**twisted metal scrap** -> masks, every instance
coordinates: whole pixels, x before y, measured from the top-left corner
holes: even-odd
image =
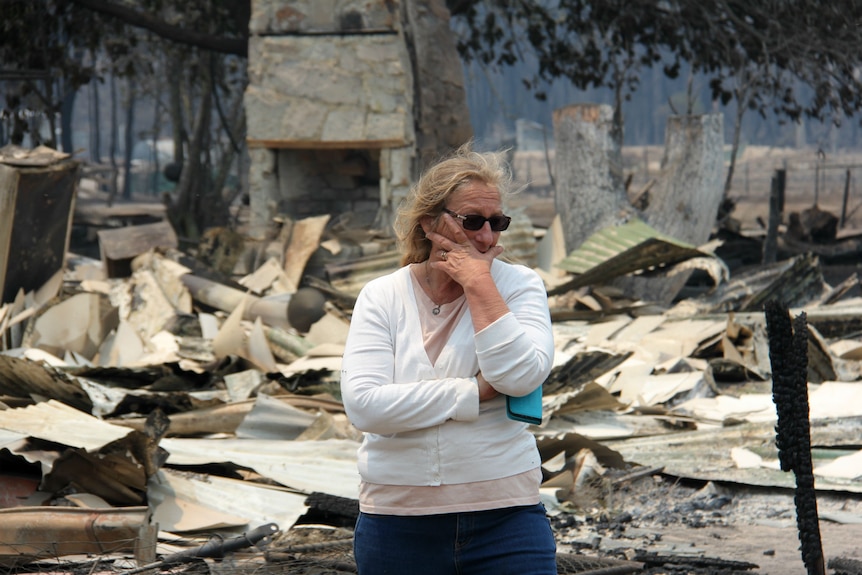
[[[802,558],[809,575],[825,575],[825,567],[818,518],[810,440],[810,425],[807,382],[808,358],[808,332],[806,318],[804,311],[791,322],[787,307],[772,299],[764,305],[773,383],[773,399],[777,411],[776,442],[781,470],[795,472],[796,488],[794,498],[797,514],[797,524]]]
[[[253,547],[266,542],[280,530],[275,523],[269,523],[258,527],[230,539],[212,538],[206,543],[200,546],[168,555],[159,561],[124,571],[122,575],[134,575],[154,569],[160,569],[204,558],[223,558],[228,554],[247,547]]]

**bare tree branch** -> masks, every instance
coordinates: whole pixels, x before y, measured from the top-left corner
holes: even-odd
[[[171,25],[161,19],[121,4],[117,4],[106,0],[70,0],[75,4],[87,9],[116,18],[129,25],[145,29],[161,37],[171,41],[200,48],[219,53],[236,55],[244,58],[248,56],[248,39],[222,36],[215,36],[181,28]]]

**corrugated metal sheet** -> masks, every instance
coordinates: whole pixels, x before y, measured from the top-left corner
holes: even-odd
[[[569,272],[582,274],[600,264],[650,240],[656,240],[661,243],[669,244],[668,251],[677,251],[673,248],[678,248],[681,253],[693,250],[699,255],[705,255],[696,251],[695,246],[680,241],[659,232],[641,220],[633,219],[623,225],[606,228],[592,235],[576,250],[571,253],[560,263],[559,267]]]
[[[210,439],[164,438],[159,444],[169,452],[168,465],[203,465],[229,462],[254,470],[284,486],[308,493],[320,491],[343,497],[358,498],[359,476],[356,461],[357,441],[345,439],[330,439],[318,441],[300,441],[257,439]]]
[[[399,268],[401,255],[396,249],[385,252],[341,262],[330,263],[325,265],[326,274],[331,284],[334,288],[352,296],[356,297],[364,285],[373,279],[391,273]]]
[[[708,257],[712,255],[699,250],[694,246],[665,235],[638,219],[633,219],[625,224],[606,228],[592,235],[576,250],[571,253],[559,263],[558,267],[572,273],[579,274],[574,280],[554,289],[552,293],[560,293],[582,286],[606,281],[636,271],[662,265],[671,265],[695,257]]]

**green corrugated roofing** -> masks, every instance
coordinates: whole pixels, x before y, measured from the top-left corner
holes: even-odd
[[[589,237],[580,247],[572,252],[556,266],[578,276],[571,282],[567,282],[564,288],[569,289],[594,283],[598,283],[636,271],[660,265],[671,265],[691,258],[713,255],[699,250],[694,246],[661,233],[639,219],[632,219],[624,224],[605,228]]]

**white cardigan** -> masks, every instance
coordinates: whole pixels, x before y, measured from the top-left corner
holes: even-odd
[[[394,485],[439,485],[498,479],[539,467],[541,463],[535,440],[527,424],[507,419],[503,395],[480,404],[475,374],[479,371],[502,394],[517,396],[526,395],[545,381],[553,364],[554,345],[545,287],[540,277],[532,269],[495,260],[490,271],[511,312],[476,334],[467,309],[435,364],[431,363],[425,351],[409,265],[366,284],[359,295],[353,313],[343,359],[341,378],[342,397],[349,420],[365,434],[358,453],[360,475],[367,482]]]

